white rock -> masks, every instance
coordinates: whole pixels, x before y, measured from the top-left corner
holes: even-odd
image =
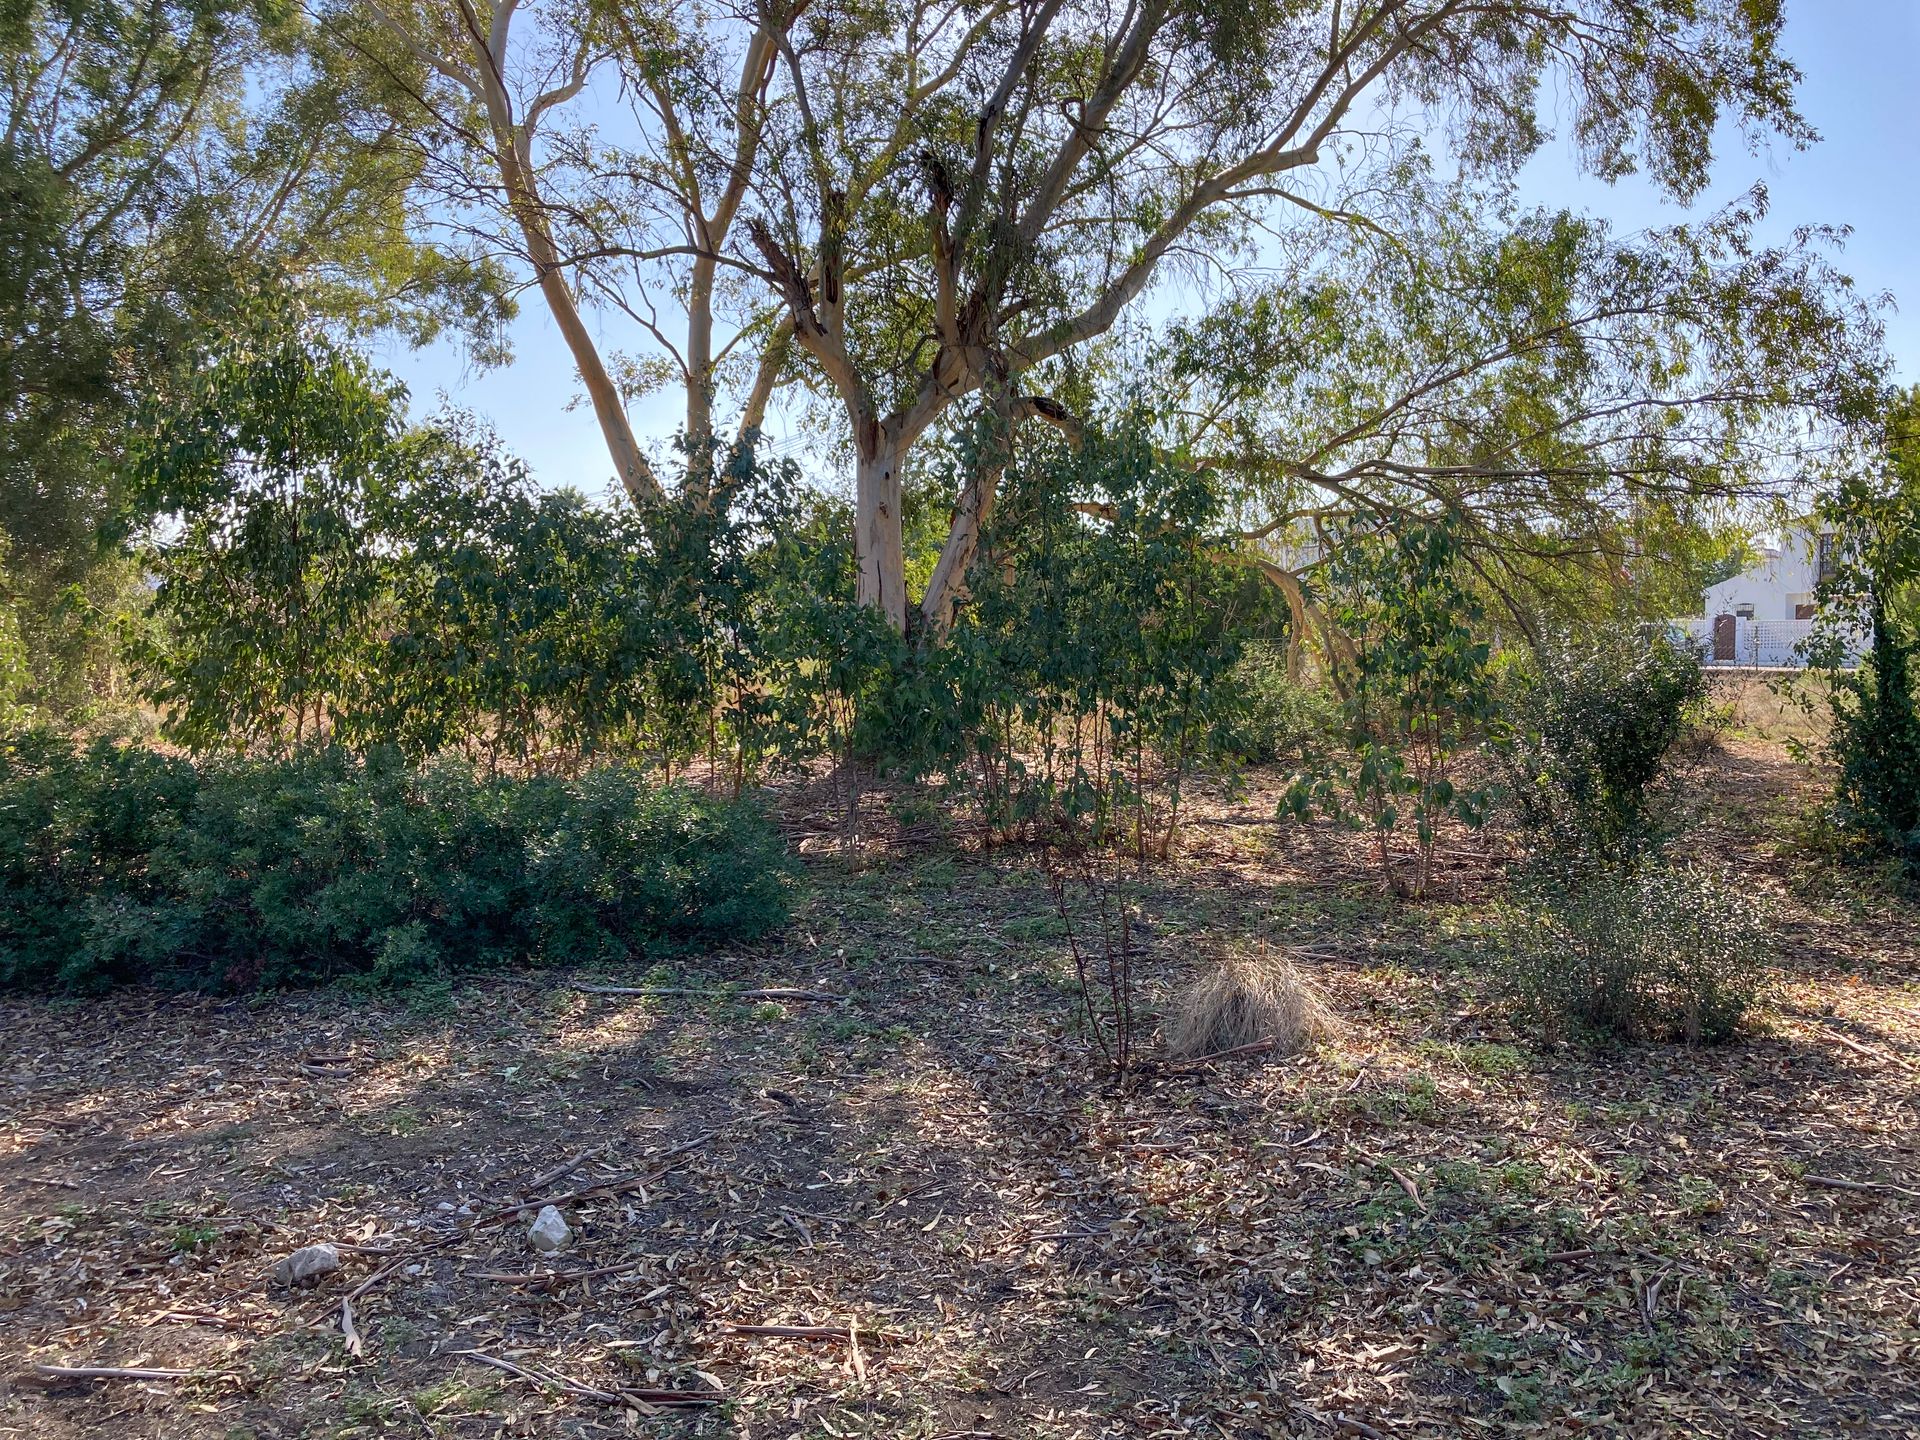
[[[551,1253],[561,1250],[570,1242],[572,1231],[556,1206],[548,1205],[541,1209],[529,1229],[529,1239],[534,1248],[543,1253]]]
[[[274,1276],[283,1284],[294,1286],[310,1286],[322,1277],[340,1268],[341,1262],[338,1250],[331,1243],[319,1243],[302,1247],[280,1261],[275,1267]]]

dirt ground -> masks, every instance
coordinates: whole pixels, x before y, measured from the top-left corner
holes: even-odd
[[[642,975],[526,973],[397,1001],[333,992],[234,1000],[128,993],[82,1002],[0,1000],[0,1437],[348,1436],[1097,1437],[1551,1434],[1763,1436],[1920,1435],[1920,960],[1914,911],[1791,843],[1815,783],[1771,741],[1731,738],[1711,760],[1708,844],[1780,910],[1781,965],[1767,1011],[1740,1043],[1714,1048],[1571,1049],[1514,1029],[1492,990],[1483,938],[1498,868],[1476,841],[1448,848],[1443,892],[1421,905],[1381,897],[1347,835],[1272,823],[1270,794],[1201,807],[1181,858],[1154,872],[1145,914],[1143,994],[1158,1007],[1211,947],[1263,940],[1291,951],[1341,1016],[1340,1037],[1299,1058],[1154,1069],[1117,1091],[1089,1068],[1058,917],[1029,857],[895,835],[856,858],[816,839],[802,912],[780,945],[655,968],[649,983],[800,987],[844,1000],[594,994],[577,984],[635,984]],[[344,1265],[308,1291],[276,1284],[273,1263],[315,1240],[338,1244]],[[550,1197],[572,1223],[574,1244],[552,1259],[528,1248],[531,1207]],[[185,1370],[160,1379],[45,1377],[34,1365]],[[819,1335],[761,1334],[742,1326],[824,1327]]]

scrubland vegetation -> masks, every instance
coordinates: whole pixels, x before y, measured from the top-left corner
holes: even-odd
[[[1765,194],[1643,234],[1521,204],[1520,168],[1565,105],[1580,164],[1695,201],[1722,139],[1807,143],[1776,7],[1683,2],[825,6],[30,0],[0,10],[0,930],[0,1429],[29,1436],[656,1435],[1004,1440],[1114,1437],[1896,1434],[1920,1427],[1920,1064],[1919,393],[1895,387],[1878,317],[1817,225],[1770,245]],[[607,455],[610,484],[513,453],[481,415],[422,407],[371,357],[401,340],[504,366],[519,305],[554,322]],[[1805,667],[1771,679],[1709,671],[1667,624],[1790,520],[1826,537]],[[674,399],[672,434],[641,435],[632,418],[654,394]]]

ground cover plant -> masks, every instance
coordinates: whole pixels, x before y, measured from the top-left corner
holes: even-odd
[[[356,976],[388,984],[439,982],[454,974],[518,963],[563,964],[759,938],[786,920],[788,874],[777,832],[750,804],[651,783],[629,767],[602,766],[575,780],[478,776],[459,760],[418,768],[389,755],[362,761],[341,750],[303,750],[281,758],[192,760],[102,741],[79,751],[64,737],[30,732],[0,746],[0,984],[86,990],[134,980],[219,989],[278,988]]]

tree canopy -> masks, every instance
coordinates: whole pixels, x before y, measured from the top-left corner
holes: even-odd
[[[385,93],[394,124],[429,152],[422,217],[444,234],[478,238],[538,289],[571,349],[622,481],[640,499],[662,489],[626,412],[636,395],[668,383],[685,389],[687,433],[704,446],[725,403],[749,437],[784,379],[821,401],[854,471],[861,597],[906,626],[902,472],[914,444],[959,406],[988,405],[1012,420],[1047,415],[1058,364],[1103,337],[1157,287],[1248,304],[1248,279],[1357,226],[1413,250],[1412,284],[1445,280],[1448,264],[1487,265],[1507,184],[1528,155],[1559,137],[1589,171],[1613,179],[1639,170],[1682,201],[1705,185],[1717,128],[1798,145],[1812,136],[1793,104],[1795,69],[1779,49],[1779,5],[1594,0],[1543,8],[1523,0],[1269,0],[1253,5],[1139,0],[871,4],[575,5],[523,0],[417,0],[328,12]],[[1593,299],[1596,240],[1571,226],[1557,238],[1523,228],[1507,242],[1508,284],[1559,285]],[[935,629],[950,615],[992,496],[957,492],[946,554],[920,607]],[[1706,233],[1638,266],[1643,305],[1689,283],[1735,240]],[[1313,276],[1296,276],[1297,293],[1272,296],[1262,317],[1315,345]],[[1464,178],[1447,193],[1451,225],[1409,207],[1437,153]],[[604,351],[590,315],[629,320],[636,348]],[[1541,116],[1549,94],[1568,121],[1556,138]],[[1752,410],[1766,402],[1752,390],[1728,402]]]
[[[0,91],[6,118],[0,137],[0,325],[0,514],[15,575],[43,619],[62,591],[87,579],[100,557],[96,542],[115,510],[116,475],[134,414],[143,403],[177,391],[213,338],[229,332],[262,294],[363,331],[390,327],[423,341],[454,325],[486,345],[505,311],[498,268],[419,241],[410,230],[406,199],[417,169],[411,148],[369,108],[330,43],[291,7],[259,0],[19,0],[0,8]]]

